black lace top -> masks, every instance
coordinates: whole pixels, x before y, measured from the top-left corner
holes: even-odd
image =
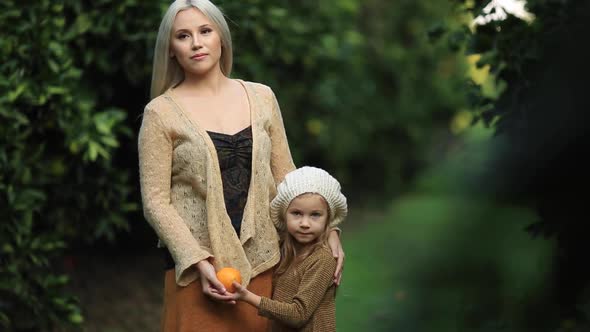
[[[252,132],[250,126],[233,135],[230,135],[208,131],[209,134],[216,148],[221,172],[225,205],[233,226],[238,236],[240,235],[240,229],[244,210],[250,185],[252,162]]]
[[[222,178],[224,199],[227,212],[230,218],[233,227],[239,238],[243,213],[246,203],[250,185],[252,162],[252,134],[251,125],[235,134],[231,135],[208,131],[207,132],[211,138],[216,148]],[[165,268],[168,269],[174,268],[175,264],[170,254],[166,248],[163,248],[165,256]]]

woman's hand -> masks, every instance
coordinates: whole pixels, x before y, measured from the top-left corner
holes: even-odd
[[[200,274],[200,279],[204,295],[205,294],[216,301],[232,304],[236,303],[234,299],[232,298],[231,293],[227,292],[225,288],[221,282],[217,278],[215,270],[213,266],[210,262],[205,259],[200,261],[195,265]]]
[[[333,255],[333,257],[337,259],[337,266],[334,275],[334,280],[333,280],[336,285],[340,285],[344,264],[345,256],[340,240],[339,235],[337,230],[331,230],[328,239],[328,243]]]

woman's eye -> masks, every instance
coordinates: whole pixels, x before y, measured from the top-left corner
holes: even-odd
[[[208,34],[212,32],[212,29],[204,29],[200,32],[203,34]]]
[[[187,35],[189,34],[180,34],[182,35],[178,35],[178,39],[185,39],[190,36]]]

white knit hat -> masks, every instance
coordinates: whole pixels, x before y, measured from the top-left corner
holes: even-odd
[[[346,198],[341,192],[341,186],[337,180],[324,170],[316,167],[305,166],[288,173],[278,187],[276,196],[272,201],[270,205],[270,216],[277,229],[281,231],[286,229],[283,217],[287,208],[293,199],[300,195],[307,193],[315,193],[320,195],[325,199],[329,206],[330,210],[329,226],[334,226],[340,223],[348,215]]]

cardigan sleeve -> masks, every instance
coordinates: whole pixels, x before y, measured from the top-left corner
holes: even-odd
[[[304,326],[309,320],[319,306],[328,290],[333,285],[333,275],[336,268],[336,260],[326,252],[311,263],[304,272],[297,291],[293,298],[290,302],[282,302],[262,297],[259,307],[259,314],[268,318],[280,321],[285,324],[297,328]]]
[[[290,151],[282,117],[279,105],[274,92],[269,88],[272,100],[272,107],[270,132],[271,146],[271,168],[275,182],[278,185],[284,178],[286,174],[295,169],[295,168]]]
[[[192,266],[201,260],[213,256],[201,248],[187,226],[171,203],[171,177],[173,142],[162,122],[161,118],[155,110],[146,107],[138,137],[138,148],[140,183],[144,215],[160,239],[168,249],[176,264],[176,281],[179,286],[186,286],[197,278],[197,270]]]

